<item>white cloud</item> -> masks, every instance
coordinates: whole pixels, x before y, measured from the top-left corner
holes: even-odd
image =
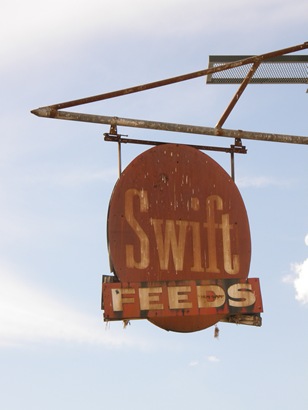
[[[293,273],[292,275],[288,275],[283,278],[283,281],[293,285],[295,290],[295,297],[297,301],[304,305],[308,305],[308,258],[301,263],[296,263],[291,265],[291,269]],[[305,243],[308,247],[308,233],[305,237]]]
[[[199,365],[199,362],[196,360],[192,360],[189,364],[190,367],[195,367]]]
[[[248,28],[260,24],[260,16],[263,23],[270,21],[272,27],[279,24],[284,25],[291,17],[300,24],[305,22],[306,0],[294,0],[291,6],[285,5],[285,1],[281,0],[261,0],[254,2],[247,9],[245,0],[236,0],[232,2],[220,1],[211,3],[200,0],[157,0],[153,1],[133,0],[128,1],[122,0],[68,0],[64,2],[60,0],[54,0],[52,5],[38,0],[12,0],[3,2],[1,6],[0,31],[1,38],[5,39],[0,46],[0,55],[2,55],[2,64],[9,66],[23,59],[43,54],[45,59],[54,50],[71,51],[66,48],[77,48],[79,44],[94,36],[101,35],[108,42],[110,38],[128,31],[133,32],[152,33],[163,36],[170,34],[175,36],[179,34],[179,28],[187,34],[197,33],[207,28],[209,33],[215,28],[218,20],[224,29],[234,28],[234,21],[228,16],[235,10],[239,21],[246,22]],[[273,22],[273,12],[276,16]]]
[[[0,348],[7,347],[20,347],[28,344],[45,343],[63,343],[86,344],[108,347],[108,348],[131,347],[143,349],[150,348],[152,344],[142,338],[135,339],[126,331],[115,329],[107,330],[103,321],[89,316],[76,310],[68,305],[57,300],[56,296],[50,294],[46,291],[22,281],[16,277],[12,271],[2,266],[0,270],[1,287],[0,292]]]
[[[207,360],[210,362],[215,363],[220,362],[220,359],[214,355],[211,355],[207,357]]]
[[[217,356],[213,355],[210,355],[206,357],[206,361],[212,363],[216,363],[220,362],[220,360]],[[200,361],[198,360],[192,360],[189,364],[190,367],[196,367],[200,365]]]
[[[109,30],[123,25],[134,16],[136,20],[145,9],[141,5],[141,0],[137,0],[125,3],[120,1],[120,7],[116,7],[119,1],[80,0],[70,1],[53,0],[52,6],[38,0],[29,0],[25,2],[20,0],[6,1],[1,8],[0,29],[1,37],[8,40],[1,42],[0,53],[4,62],[9,65],[22,58],[28,58],[43,52],[46,57],[51,50],[64,48],[70,44],[72,48],[77,48],[79,43],[99,29],[107,34]]]
[[[292,283],[294,287],[295,291],[295,297],[297,301],[304,305],[308,305],[308,258],[304,262],[300,263],[293,264],[291,267],[293,274],[292,276],[288,276],[284,278],[284,281],[288,283]]]
[[[42,174],[30,174],[22,176],[23,182],[29,184],[46,183],[59,186],[72,187],[79,187],[82,185],[98,182],[110,182],[115,183],[118,177],[118,169],[115,167],[106,168],[106,166],[103,170],[85,169],[80,169],[80,167],[77,169],[64,170],[52,171],[54,172],[47,171]]]
[[[236,180],[237,185],[241,188],[247,188],[252,187],[257,188],[261,188],[273,186],[284,187],[290,185],[290,181],[282,180],[278,180],[272,177],[266,176],[262,176],[252,177],[246,176],[248,177],[237,177]]]

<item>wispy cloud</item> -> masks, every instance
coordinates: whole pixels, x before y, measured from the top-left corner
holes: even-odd
[[[192,360],[189,364],[190,367],[195,367],[199,365],[199,361],[197,360]]]
[[[304,305],[308,305],[308,258],[301,263],[295,263],[291,265],[292,274],[284,277],[283,280],[286,283],[293,284],[295,291],[295,297],[297,301]],[[308,235],[306,235],[305,239],[305,243],[308,247]]]
[[[54,0],[52,8],[38,0],[30,0],[26,2],[18,0],[3,3],[1,16],[0,35],[8,40],[1,43],[0,50],[4,63],[11,64],[10,60],[23,57],[41,52],[47,53],[54,48],[54,44],[58,42],[57,49],[65,44],[72,43],[72,47],[76,47],[78,40],[86,38],[94,34],[98,35],[104,33],[110,36],[113,30],[115,36],[119,30],[138,30],[147,31],[152,29],[147,26],[155,23],[150,17],[160,18],[166,24],[167,20],[166,16],[170,16],[169,10],[174,10],[175,4],[179,10],[178,1],[167,2],[160,0],[153,2],[145,2],[141,0],[133,0],[129,2],[121,0],[105,1],[96,0],[76,1],[68,0],[64,2],[60,0]],[[189,6],[182,2],[185,9]],[[185,13],[180,13],[184,19]],[[117,21],[116,26],[113,21]]]
[[[238,176],[236,180],[237,185],[241,188],[263,188],[275,186],[278,187],[286,187],[290,185],[292,181],[286,180],[282,180],[278,179],[268,176],[246,176],[242,177]]]
[[[221,362],[220,361],[220,360],[217,356],[213,355],[210,355],[205,358],[206,362],[215,363]],[[189,367],[197,367],[203,364],[204,364],[204,358],[202,361],[198,360],[191,360],[189,363]]]
[[[220,362],[220,360],[217,356],[213,355],[211,355],[207,357],[207,360],[212,363],[216,363]]]
[[[1,284],[0,291],[0,348],[15,347],[20,347],[31,344],[57,343],[84,344],[113,348],[130,347],[140,349],[146,349],[151,348],[151,342],[139,337],[138,339],[122,329],[115,329],[107,330],[103,321],[85,314],[58,300],[54,295],[33,285],[20,280],[11,270],[1,266],[0,271],[0,280]]]
[[[231,2],[223,2],[223,13],[216,3],[211,4],[202,0],[189,1],[185,0],[159,0],[151,1],[133,0],[129,2],[121,0],[105,1],[96,0],[78,1],[68,0],[64,2],[60,0],[53,0],[53,8],[38,0],[30,0],[26,2],[19,0],[6,1],[2,6],[1,14],[0,35],[7,40],[2,42],[0,50],[4,64],[14,64],[16,59],[23,59],[43,52],[46,56],[54,50],[62,48],[62,52],[66,52],[68,43],[73,48],[77,47],[79,40],[83,41],[91,36],[105,35],[109,37],[120,35],[128,30],[132,32],[152,33],[160,22],[160,29],[155,35],[174,34],[175,27],[182,26],[186,33],[197,33],[206,26],[209,31],[215,28],[215,22],[219,19],[225,30],[234,26],[233,22],[229,19],[230,12],[236,9],[240,21],[249,21],[249,27],[258,25],[262,15],[263,22],[270,21],[272,25],[285,24],[286,19],[292,17],[292,21],[304,22],[306,8],[306,2],[302,0],[294,0],[287,11],[283,8],[280,0],[274,5],[266,0],[261,0],[252,4],[247,12],[245,0],[235,0]],[[276,11],[277,19],[273,22],[271,17],[272,13],[267,12],[268,8]],[[177,25],[171,24],[176,21]]]
[[[47,170],[42,175],[34,174],[25,175],[21,178],[23,178],[25,183],[29,184],[46,183],[59,186],[72,187],[78,187],[82,185],[89,184],[97,182],[116,182],[118,175],[118,171],[116,167],[111,167],[109,168],[104,168],[103,170],[87,169],[77,169],[65,170],[54,172],[50,172]]]

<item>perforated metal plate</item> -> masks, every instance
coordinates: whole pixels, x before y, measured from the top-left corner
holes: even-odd
[[[308,55],[299,55],[295,56],[284,56],[276,57],[262,61],[250,81],[251,84],[269,84],[273,83],[286,84],[304,84],[308,82]],[[222,71],[216,72],[207,76],[207,84],[238,84],[242,82],[247,75],[253,64],[250,63]],[[246,59],[253,56],[219,56],[209,56],[209,68],[217,67],[228,63]]]

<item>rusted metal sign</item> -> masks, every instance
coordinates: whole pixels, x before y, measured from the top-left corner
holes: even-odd
[[[183,145],[165,144],[148,150],[133,160],[123,172],[114,189],[110,202],[107,231],[112,268],[119,283],[103,283],[104,316],[106,320],[145,318],[167,330],[192,331],[207,327],[229,315],[242,314],[247,307],[250,313],[261,313],[262,305],[258,281],[247,282],[250,263],[251,249],[249,223],[244,203],[238,190],[230,176],[210,157],[194,148]],[[248,296],[249,302],[239,293],[236,298],[243,304],[232,305],[232,292],[238,287]],[[215,299],[210,302],[210,292]],[[194,316],[194,320],[186,319]]]
[[[182,280],[212,278],[246,278],[248,274],[251,254],[249,225],[246,210],[239,191],[229,175],[210,157],[196,149],[182,145],[166,144],[149,150],[134,159],[123,172],[115,187],[111,198],[108,219],[108,236],[110,255],[116,276],[122,281],[135,281]]]

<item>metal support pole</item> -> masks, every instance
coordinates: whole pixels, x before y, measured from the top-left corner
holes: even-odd
[[[118,166],[119,178],[120,178],[122,171],[122,164],[121,147],[121,142],[119,139],[118,144]]]
[[[239,130],[223,129],[182,124],[160,122],[134,119],[114,117],[62,111],[58,111],[49,107],[44,107],[32,111],[33,114],[41,117],[92,123],[103,124],[108,124],[114,126],[123,126],[137,128],[161,130],[173,132],[194,134],[201,135],[207,135],[219,137],[223,137],[244,139],[276,142],[298,144],[308,145],[308,136],[299,136],[279,134],[256,132]]]
[[[234,159],[234,151],[231,151],[231,155],[230,153],[231,159],[231,176],[233,181],[235,182],[235,174]]]
[[[221,118],[216,125],[216,128],[221,128],[230,114],[232,110],[241,96],[245,89],[249,83],[250,80],[253,76],[260,64],[260,61],[256,62],[255,62],[244,79],[236,93],[226,109]]]

